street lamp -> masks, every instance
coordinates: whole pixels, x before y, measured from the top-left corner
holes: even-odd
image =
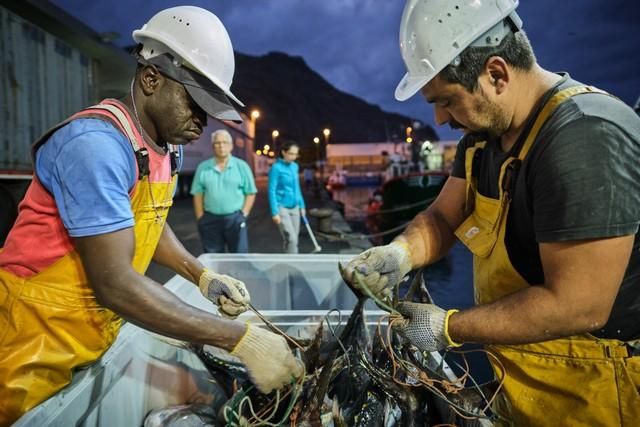
[[[316,161],[319,161],[320,159],[320,139],[319,137],[315,137],[314,136],[313,141],[316,147]]]
[[[323,131],[324,139],[324,156],[326,159],[326,153],[329,137],[331,133],[331,132],[329,128],[325,128]]]
[[[251,152],[255,149],[256,145],[256,122],[260,115],[259,110],[255,109],[251,111],[249,123],[247,127],[248,135],[247,145],[245,148],[247,153]],[[251,156],[250,162],[251,166],[255,169],[255,159]],[[256,155],[261,155],[257,152],[260,150],[256,150]]]
[[[326,128],[323,131],[324,138],[325,142],[325,145],[328,144],[328,140],[331,133],[330,129]]]
[[[279,136],[279,132],[277,129],[272,131],[272,143],[274,150],[277,146],[276,141]]]

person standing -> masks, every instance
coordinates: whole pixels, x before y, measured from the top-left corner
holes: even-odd
[[[345,280],[367,288],[387,302],[393,289],[409,270],[432,263],[445,256],[457,238],[473,252],[473,274],[476,306],[466,310],[444,310],[435,305],[401,302],[396,308],[404,318],[396,323],[398,332],[423,351],[438,351],[468,342],[484,344],[491,353],[496,377],[504,382],[492,408],[499,425],[530,426],[626,426],[637,425],[640,418],[640,172],[640,120],[630,107],[607,93],[572,79],[568,74],[548,72],[538,64],[516,9],[518,0],[470,1],[407,0],[400,31],[402,55],[408,71],[396,89],[396,99],[404,101],[419,91],[433,105],[436,123],[463,130],[452,173],[435,202],[414,218],[405,231],[389,245],[371,248],[349,262],[344,272]]]
[[[296,160],[299,154],[299,146],[295,143],[284,143],[281,149],[280,156],[269,170],[268,185],[268,194],[271,213],[273,222],[277,225],[283,238],[284,252],[293,254],[298,253],[298,241],[300,226],[300,217],[305,215],[305,205],[300,187],[299,170]]]
[[[10,425],[24,413],[70,384],[75,369],[95,362],[112,346],[125,320],[157,333],[185,341],[216,346],[235,354],[247,369],[256,387],[265,393],[288,384],[303,372],[283,337],[233,319],[247,309],[251,299],[243,282],[208,269],[184,248],[166,221],[177,181],[176,145],[185,145],[199,138],[209,115],[224,120],[241,120],[230,99],[238,101],[229,89],[234,75],[234,52],[225,27],[213,13],[197,7],[183,6],[158,11],[141,29],[132,32],[137,45],[138,68],[132,77],[131,92],[122,100],[108,99],[77,113],[49,131],[33,146],[34,176],[0,256],[0,426]],[[202,294],[216,305],[224,318],[191,306],[144,274],[152,260],[176,272],[199,287]]]
[[[306,165],[303,169],[303,177],[305,185],[305,190],[309,191],[313,186],[315,177],[314,169],[309,165]]]
[[[232,155],[233,143],[231,135],[227,130],[219,129],[212,133],[211,138],[213,147],[214,157],[200,163],[196,170],[192,184],[191,191],[197,224],[204,252],[209,253],[222,253],[226,252],[243,253],[248,253],[249,249],[247,223],[247,219],[255,201],[257,190],[253,174],[248,164],[243,160]]]

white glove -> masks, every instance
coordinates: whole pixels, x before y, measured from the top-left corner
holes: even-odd
[[[236,345],[231,354],[239,358],[247,369],[252,381],[259,391],[266,394],[293,382],[302,375],[304,370],[301,362],[295,358],[283,337],[247,323],[247,329],[244,335]]]
[[[382,300],[388,300],[393,289],[412,268],[408,246],[403,242],[395,241],[387,245],[370,248],[350,261],[343,269],[343,279],[357,289],[362,290],[360,284],[354,279],[353,274],[355,272],[359,273],[359,278],[363,285],[367,287],[376,297]]]
[[[446,311],[436,305],[407,302],[401,302],[396,306],[396,310],[401,314],[403,318],[393,323],[393,329],[421,350],[429,352],[442,350],[449,347],[459,347],[461,344],[453,342],[448,333],[448,321],[450,316],[459,310],[452,310]]]
[[[250,302],[250,295],[243,282],[233,278],[227,275],[217,274],[205,268],[200,277],[198,285],[202,294],[211,301],[218,306],[220,313],[226,317],[233,318],[246,311]]]

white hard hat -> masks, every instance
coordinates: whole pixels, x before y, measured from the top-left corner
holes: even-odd
[[[470,45],[485,46],[494,46],[500,43],[506,34],[513,29],[509,27],[521,28],[522,22],[515,12],[519,0],[408,0],[402,15],[400,30],[400,45],[402,57],[408,71],[397,86],[395,93],[396,100],[403,101],[412,96],[449,64]],[[506,17],[510,17],[510,22],[505,22]]]
[[[163,10],[154,15],[141,29],[133,31],[133,39],[144,46],[138,55],[146,62],[156,65],[170,77],[182,83],[197,104],[211,116],[225,120],[242,120],[227,97],[244,107],[244,105],[230,90],[235,69],[234,53],[231,41],[224,26],[217,16],[207,10],[193,6],[180,6]]]

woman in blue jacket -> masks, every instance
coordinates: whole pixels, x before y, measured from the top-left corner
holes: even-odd
[[[297,159],[299,152],[299,146],[294,143],[285,143],[281,148],[280,158],[273,164],[269,173],[268,190],[270,208],[273,221],[279,228],[284,240],[284,252],[289,253],[298,253],[298,238],[300,226],[300,217],[305,215],[305,206],[300,187]]]

